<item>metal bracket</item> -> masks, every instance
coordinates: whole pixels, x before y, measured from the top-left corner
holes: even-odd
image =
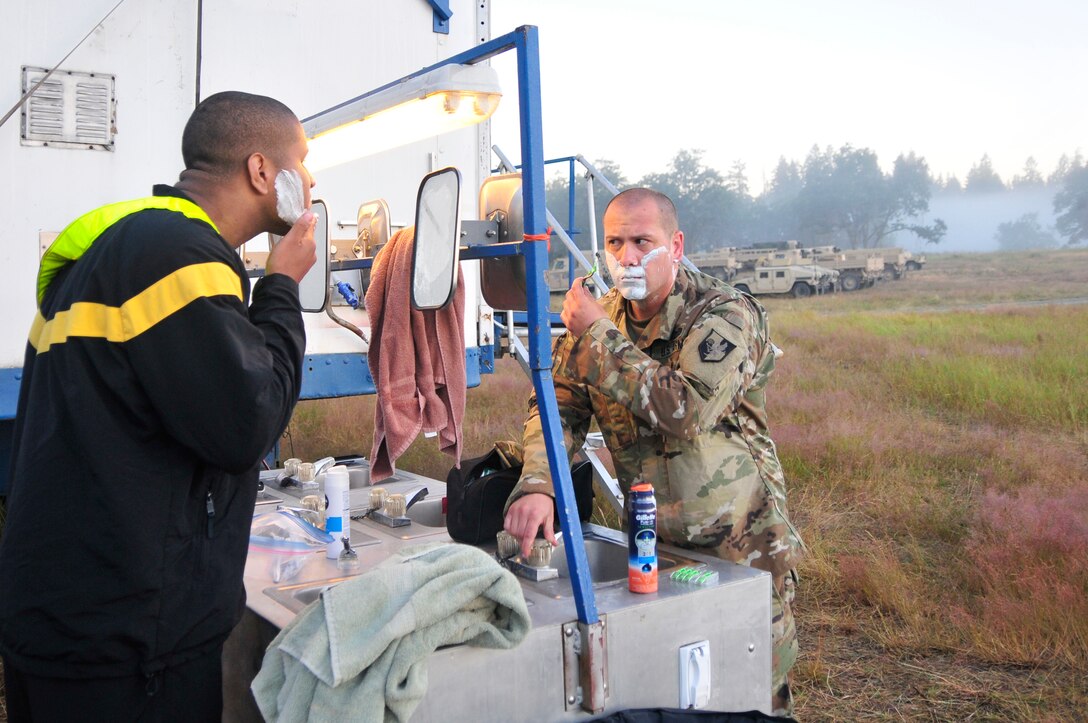
[[[449,35],[449,22],[452,15],[449,5],[449,0],[427,0],[428,4],[433,8],[433,32]]]
[[[472,246],[492,245],[498,242],[499,228],[498,220],[462,220],[460,234],[460,241],[463,245]]]
[[[564,704],[567,711],[580,707],[593,714],[604,711],[608,694],[608,684],[606,622],[603,617],[595,623],[589,624],[575,621],[561,626],[563,639],[564,687]]]

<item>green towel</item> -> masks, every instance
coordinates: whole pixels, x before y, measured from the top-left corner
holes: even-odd
[[[304,609],[270,644],[252,688],[261,712],[267,721],[407,721],[427,690],[426,657],[440,646],[460,644],[506,649],[516,647],[524,638],[532,625],[518,579],[482,550],[459,544],[430,544],[403,550],[371,571],[327,590],[318,602]]]

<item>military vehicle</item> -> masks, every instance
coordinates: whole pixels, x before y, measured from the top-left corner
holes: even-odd
[[[751,270],[740,272],[731,283],[737,290],[755,295],[772,294],[788,294],[800,298],[833,291],[838,283],[838,272],[812,265],[792,265],[782,266],[764,265]]]
[[[571,286],[569,258],[566,254],[553,261],[551,266],[544,272],[545,280],[549,288],[552,293],[565,293]],[[575,269],[575,276],[582,276],[586,275],[586,271],[580,267]],[[607,279],[606,271],[602,268],[597,270]],[[585,255],[589,256],[588,250]]]
[[[926,257],[924,254],[920,255],[916,258],[913,256],[912,252],[903,250],[906,257],[906,267],[908,271],[918,271],[922,269],[926,262]]]
[[[865,249],[850,250],[844,251],[834,246],[809,247],[801,250],[804,257],[824,267],[837,270],[839,274],[840,289],[844,291],[852,291],[871,286],[881,279],[884,272],[884,258]]]
[[[712,251],[698,252],[687,255],[688,260],[695,264],[702,272],[724,281],[731,281],[736,275],[741,266],[736,255],[737,250],[733,247],[723,247]]]
[[[908,268],[909,253],[898,247],[886,247],[880,248],[869,249],[870,252],[881,256],[883,261],[885,274],[884,278],[888,280],[897,279],[901,279],[906,275]]]
[[[551,292],[565,292],[570,288],[569,265],[569,258],[565,255],[553,261],[551,267],[544,272],[546,282]]]

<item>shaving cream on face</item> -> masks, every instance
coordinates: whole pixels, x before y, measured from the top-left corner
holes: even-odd
[[[286,223],[293,226],[306,211],[303,185],[301,176],[297,171],[289,170],[281,170],[277,175],[275,181],[275,190],[277,197],[277,215]]]
[[[612,254],[605,253],[607,266],[618,291],[626,299],[634,301],[645,299],[648,292],[647,285],[646,270],[648,263],[658,256],[667,254],[667,250],[663,245],[648,252],[636,266],[623,267]]]

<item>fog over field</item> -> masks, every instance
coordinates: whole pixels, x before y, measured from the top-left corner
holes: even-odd
[[[901,233],[894,239],[894,243],[915,252],[989,252],[999,250],[994,236],[1000,223],[1015,221],[1026,214],[1035,213],[1042,227],[1052,228],[1054,224],[1053,199],[1055,190],[1046,187],[986,193],[962,193],[936,192],[929,201],[930,213],[924,217],[924,222],[929,223],[938,218],[943,219],[947,226],[947,234],[938,245],[928,244],[911,234]]]

